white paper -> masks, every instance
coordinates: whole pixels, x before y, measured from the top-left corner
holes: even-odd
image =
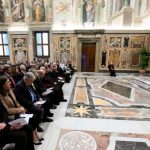
[[[17,124],[24,125],[28,124],[27,120],[24,118],[21,118],[14,120],[8,123],[8,124],[12,126]]]
[[[41,105],[45,103],[47,101],[42,101],[44,100],[35,102],[36,105]]]
[[[20,117],[25,118],[32,118],[33,116],[33,114],[20,114]]]
[[[50,89],[47,89],[44,93],[43,91],[42,95],[47,95],[53,92],[53,90],[49,88]]]
[[[58,79],[62,80],[63,78],[62,77],[58,77]]]

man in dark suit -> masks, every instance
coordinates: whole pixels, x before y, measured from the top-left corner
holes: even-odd
[[[17,99],[23,107],[24,106],[28,111],[29,112],[30,112],[36,115],[39,119],[39,123],[40,123],[42,115],[43,113],[43,117],[42,121],[52,122],[54,120],[47,118],[49,111],[48,113],[49,109],[49,105],[47,100],[43,105],[41,104],[44,109],[44,113],[42,109],[39,105],[36,104],[37,101],[42,101],[42,100],[37,93],[32,85],[35,79],[35,75],[31,72],[27,72],[26,74],[25,72],[23,79],[19,81],[16,85],[15,89],[14,90],[15,96],[16,94]]]

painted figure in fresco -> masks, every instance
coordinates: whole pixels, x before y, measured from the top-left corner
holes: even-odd
[[[115,11],[118,12],[122,9],[124,0],[117,0],[115,6]]]
[[[122,63],[122,67],[125,68],[129,66],[129,52],[126,50],[124,50],[122,54],[121,63]]]
[[[121,47],[121,41],[122,41],[121,37],[111,37],[110,40],[110,47],[113,48],[117,47],[117,48]]]
[[[83,23],[88,22],[94,22],[95,7],[94,2],[93,0],[83,0]]]
[[[2,1],[0,0],[0,22],[5,22],[4,15],[4,9]]]
[[[24,9],[24,1],[22,0],[18,1],[20,0],[17,0],[12,2],[16,2],[12,4],[12,18],[14,22],[18,22],[19,21],[24,20],[25,16]]]
[[[109,59],[110,57],[109,62],[111,62],[117,67],[119,67],[119,62],[120,58],[119,60],[120,54],[120,50],[119,50],[113,49],[115,50],[110,50],[109,53]]]
[[[45,21],[45,13],[44,0],[35,0],[33,3],[33,21],[40,22],[41,21]]]
[[[103,48],[107,48],[107,38],[108,37],[104,36],[103,41]]]

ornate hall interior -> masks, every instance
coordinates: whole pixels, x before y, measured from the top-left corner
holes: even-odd
[[[65,83],[62,88],[66,102],[61,102],[58,108],[50,111],[54,114],[52,123],[40,123],[44,131],[39,134],[45,139],[41,145],[36,145],[35,150],[150,150],[150,58],[150,0],[0,0],[0,63],[21,64],[19,63],[29,64],[36,63],[40,61],[50,63],[64,62],[65,65],[69,60],[76,71],[72,77],[70,83]],[[116,73],[115,77],[110,76],[108,66],[111,62],[114,66]],[[146,70],[146,73],[139,73],[140,68]],[[142,53],[147,54],[147,59],[141,57]],[[147,61],[147,65],[143,67],[146,62]]]

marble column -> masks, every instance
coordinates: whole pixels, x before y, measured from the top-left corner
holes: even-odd
[[[141,11],[141,8],[142,0],[136,0],[135,2],[134,15],[134,25],[137,26],[141,25],[142,21],[142,19],[140,15]]]
[[[100,22],[100,16],[101,8],[101,4],[99,2],[95,4],[95,13],[94,26],[99,26]]]
[[[136,0],[135,3],[135,17],[140,17],[141,7],[142,0]]]
[[[146,5],[146,13],[150,13],[150,0],[147,0]]]
[[[84,1],[80,0],[78,4],[78,13],[79,11],[78,20],[79,26],[82,26],[83,22],[83,2]]]
[[[29,41],[28,39],[28,60],[29,62],[32,61],[34,56],[32,55],[34,55],[33,48],[33,37],[32,32],[33,31],[29,30],[28,35],[29,39],[28,37]]]
[[[124,0],[124,7],[129,7],[130,5],[130,0]]]
[[[106,7],[107,5],[106,12],[107,10],[106,14],[107,18],[106,23],[109,27],[110,26],[112,22],[112,16],[113,4],[113,0],[107,0],[107,4]]]

